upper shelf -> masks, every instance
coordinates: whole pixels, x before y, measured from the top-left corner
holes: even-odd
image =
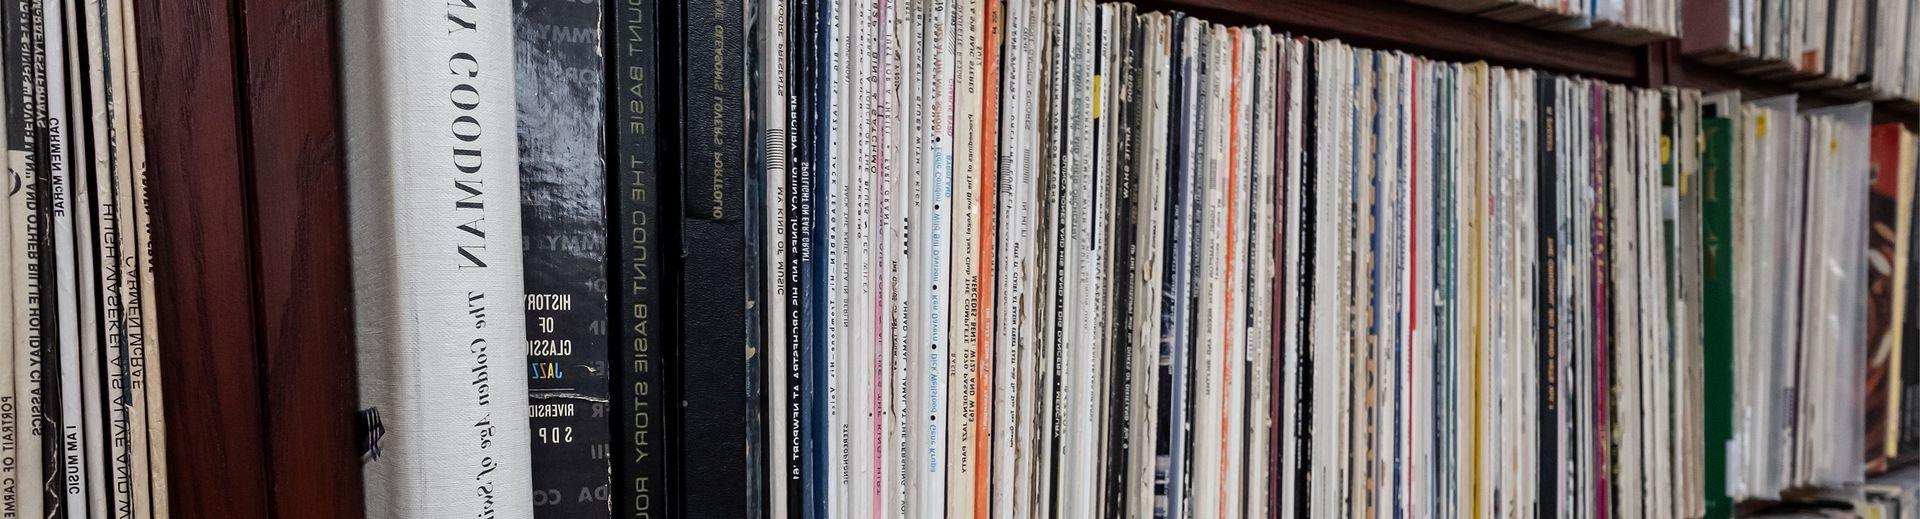
[[[1646,75],[1641,48],[1608,43],[1395,0],[1139,0],[1142,7],[1175,9],[1220,21],[1270,24],[1297,34],[1322,38],[1337,38],[1360,46],[1412,52],[1428,57],[1459,61],[1485,61],[1492,64],[1574,74],[1632,84]]]
[[[1668,39],[1642,45],[1619,44],[1567,33],[1513,24],[1400,0],[1134,0],[1144,8],[1178,10],[1221,22],[1269,24],[1296,34],[1320,38],[1335,38],[1366,47],[1407,51],[1433,58],[1460,61],[1485,61],[1492,64],[1585,76],[1639,86],[1678,86],[1710,91],[1738,89],[1755,99],[1798,92],[1802,97],[1802,106],[1827,106],[1854,102],[1858,99],[1841,91],[1812,91],[1779,81],[1743,76],[1684,57],[1679,39]],[[1920,123],[1920,112],[1911,102],[1875,102],[1876,122]]]

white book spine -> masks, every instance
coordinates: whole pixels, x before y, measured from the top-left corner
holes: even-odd
[[[368,517],[486,517],[514,519],[531,518],[526,379],[517,361],[525,356],[525,315],[516,310],[523,297],[510,7],[504,0],[481,0],[449,6],[349,0],[341,8],[349,208],[362,412],[379,425],[366,433],[374,446],[364,461]]]

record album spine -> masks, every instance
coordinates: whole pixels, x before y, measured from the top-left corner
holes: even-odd
[[[164,393],[160,370],[147,366],[146,359],[158,358],[160,341],[158,331],[146,325],[157,321],[155,305],[149,304],[154,288],[152,236],[147,185],[143,109],[141,97],[141,82],[137,80],[126,81],[127,131],[127,174],[125,180],[130,201],[126,204],[131,228],[126,235],[131,244],[130,319],[138,319],[129,325],[130,371],[130,385],[135,390],[134,424],[144,427],[144,443],[136,438],[136,461],[141,468],[135,472],[136,489],[145,488],[149,491],[145,499],[136,498],[136,515],[144,505],[154,518],[164,519],[170,516],[166,455],[166,425],[160,402]],[[125,75],[129,78],[141,78],[140,65],[134,42],[140,41],[133,16],[123,14],[132,12],[132,0],[120,0]]]
[[[517,367],[526,359],[517,150],[515,131],[511,11],[507,1],[492,0],[446,6],[351,0],[340,8],[349,205],[365,475],[368,517],[438,517],[471,516],[520,519],[532,517],[526,381]]]
[[[668,515],[675,507],[667,490],[671,485],[670,464],[665,437],[670,427],[666,347],[671,343],[670,312],[664,304],[667,252],[662,225],[664,192],[662,182],[660,92],[662,82],[660,4],[657,0],[608,0],[607,33],[618,39],[606,55],[606,76],[612,80],[607,91],[614,119],[608,132],[614,188],[609,190],[609,246],[617,244],[613,251],[612,278],[618,281],[608,301],[612,335],[609,350],[613,410],[611,506],[615,517],[635,518]]]
[[[133,476],[136,469],[130,425],[132,406],[128,365],[130,308],[125,291],[130,273],[126,270],[126,219],[130,201],[117,179],[125,176],[124,103],[123,80],[119,77],[118,56],[113,45],[121,37],[114,2],[88,1],[83,19],[87,44],[90,113],[101,114],[90,122],[93,152],[91,180],[98,224],[98,274],[100,297],[103,380],[100,384],[102,397],[104,424],[105,466],[95,472],[105,472],[97,501],[106,515],[127,516],[136,513],[135,494],[146,489],[137,487]]]
[[[43,137],[37,122],[39,112],[35,84],[35,57],[38,45],[33,25],[39,5],[35,0],[12,0],[0,5],[4,15],[5,53],[0,59],[0,72],[4,72],[6,163],[11,177],[10,208],[17,222],[9,229],[14,267],[11,273],[14,328],[11,343],[13,392],[19,397],[17,411],[18,435],[14,484],[19,517],[43,517],[43,502],[45,417],[43,413],[42,362],[45,337],[52,315],[47,306],[50,282],[46,277],[46,198],[38,181],[41,158],[38,151]]]
[[[813,0],[795,0],[791,5],[789,89],[788,130],[789,134],[788,203],[787,310],[786,362],[787,371],[784,383],[790,401],[783,410],[784,424],[791,436],[784,447],[788,467],[784,477],[788,486],[788,517],[800,517],[808,514],[810,478],[806,477],[811,449],[810,380],[813,373],[806,357],[813,346],[811,333],[813,305],[809,304],[814,290],[810,274],[814,264],[815,177],[812,116],[813,70],[811,35],[813,31]]]
[[[767,304],[763,329],[767,349],[762,380],[766,454],[764,458],[767,516],[786,518],[791,492],[799,490],[787,480],[791,459],[787,449],[794,437],[786,411],[791,400],[788,381],[791,368],[788,339],[795,330],[790,324],[790,291],[788,261],[793,252],[788,222],[791,217],[790,132],[789,30],[792,1],[771,0],[760,3],[755,38],[757,59],[754,80],[758,150],[765,208],[764,247],[764,300]]]
[[[790,149],[788,216],[789,233],[787,313],[787,372],[784,384],[790,400],[784,412],[784,425],[792,436],[784,447],[787,458],[788,517],[817,517],[819,478],[814,477],[819,458],[813,454],[818,437],[817,403],[814,386],[819,376],[812,360],[817,347],[816,300],[819,290],[814,274],[818,262],[817,144],[815,114],[816,45],[819,26],[816,0],[793,0],[790,11],[790,92],[788,118]]]
[[[531,2],[514,4],[515,63],[524,262],[525,299],[522,307],[527,323],[529,405],[527,412],[532,444],[533,503],[538,517],[572,517],[609,510],[608,494],[599,490],[610,482],[606,453],[612,438],[605,408],[610,399],[605,268],[608,217],[602,141],[605,123],[601,39],[581,37],[595,32],[602,20],[599,1],[581,2]]]
[[[1537,387],[1539,446],[1537,456],[1539,511],[1545,517],[1557,516],[1558,463],[1557,426],[1559,399],[1556,389],[1557,360],[1560,329],[1558,249],[1559,241],[1557,187],[1559,183],[1559,107],[1557,100],[1559,79],[1543,74],[1538,77],[1536,87],[1538,118],[1535,122],[1537,131],[1539,182],[1535,206],[1539,231],[1536,297],[1540,319],[1536,339],[1540,353],[1537,357]]]
[[[52,422],[54,433],[48,488],[58,506],[48,506],[48,512],[66,517],[86,517],[89,503],[87,493],[88,463],[84,436],[85,406],[82,351],[93,333],[82,334],[82,329],[91,324],[91,317],[81,309],[92,298],[82,296],[88,287],[81,285],[77,263],[82,254],[89,254],[77,235],[75,208],[77,190],[73,170],[74,158],[73,101],[69,97],[69,85],[73,85],[70,68],[74,66],[70,39],[71,18],[66,1],[43,0],[38,23],[44,44],[40,57],[44,131],[45,167],[42,182],[47,189],[49,221],[51,229],[55,303],[57,307],[55,332],[47,342],[58,361],[57,377],[49,377],[60,399],[57,419]]]
[[[746,205],[745,192],[748,120],[745,86],[745,13],[742,0],[701,0],[682,4],[681,90],[680,231],[680,325],[675,362],[680,369],[678,391],[682,419],[675,425],[680,437],[678,458],[685,461],[677,475],[681,513],[703,517],[743,517],[749,513],[747,442],[749,417],[756,409],[746,398],[750,338],[748,320]]]

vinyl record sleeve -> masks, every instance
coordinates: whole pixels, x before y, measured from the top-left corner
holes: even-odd
[[[615,436],[603,418],[612,387],[608,374],[609,337],[601,326],[608,313],[604,265],[607,249],[606,179],[600,144],[604,137],[603,90],[595,71],[603,58],[598,41],[566,39],[567,30],[590,31],[600,23],[600,5],[592,2],[519,4],[514,14],[516,103],[517,109],[523,246],[523,281],[527,295],[519,310],[525,313],[529,371],[527,421],[531,432],[535,510],[539,517],[560,517],[594,513],[610,507],[610,466],[603,455]]]

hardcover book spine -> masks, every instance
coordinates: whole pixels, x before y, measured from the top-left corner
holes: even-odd
[[[681,253],[680,334],[674,362],[680,367],[678,391],[682,420],[675,424],[679,437],[678,459],[685,460],[675,487],[683,491],[680,512],[693,517],[744,517],[752,507],[748,493],[747,440],[749,416],[757,410],[746,398],[749,351],[747,268],[746,201],[747,117],[744,22],[747,11],[740,0],[701,0],[682,4],[681,95],[680,225]]]
[[[369,517],[484,517],[523,519],[532,517],[525,378],[516,367],[526,357],[517,148],[515,133],[511,11],[508,2],[495,0],[448,6],[350,0],[342,8],[345,117],[360,389],[365,440],[363,458]]]
[[[670,431],[666,346],[671,343],[671,313],[663,303],[668,289],[665,265],[669,257],[663,226],[663,200],[669,197],[661,182],[661,71],[661,6],[658,0],[617,0],[608,2],[607,33],[615,38],[606,55],[609,103],[613,106],[609,148],[613,176],[608,207],[611,211],[608,246],[613,247],[613,260],[608,267],[617,283],[608,302],[612,324],[608,355],[611,360],[609,401],[613,403],[611,489],[613,516],[634,518],[670,515],[675,506],[668,490],[672,483],[666,437]]]
[[[514,15],[515,59],[525,290],[524,312],[528,328],[528,424],[532,431],[532,497],[537,517],[579,517],[609,510],[608,448],[612,437],[605,419],[610,393],[605,259],[607,242],[606,181],[601,145],[605,134],[601,39],[595,37],[601,17],[599,1],[581,2],[517,2]]]

